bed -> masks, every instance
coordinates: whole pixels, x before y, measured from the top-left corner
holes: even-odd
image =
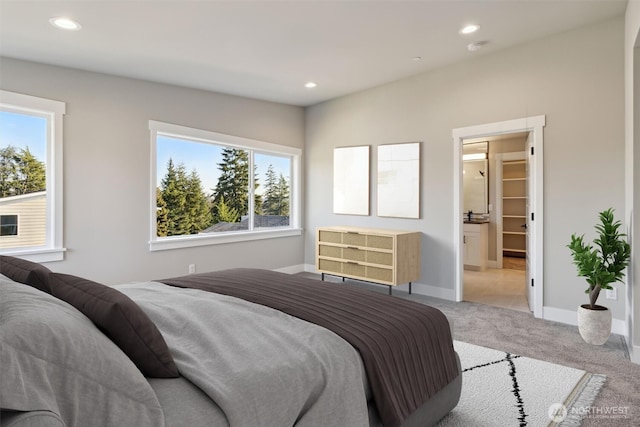
[[[405,427],[433,425],[456,406],[462,383],[459,360],[454,351],[449,324],[442,312],[421,304],[360,289],[266,270],[236,269],[108,287],[84,278],[49,271],[46,266],[0,255],[0,425],[5,426],[295,426],[364,426]]]

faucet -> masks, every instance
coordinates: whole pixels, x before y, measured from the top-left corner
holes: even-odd
[[[468,221],[471,222],[472,218],[472,214],[473,214],[472,210],[469,210],[467,214],[468,218]]]

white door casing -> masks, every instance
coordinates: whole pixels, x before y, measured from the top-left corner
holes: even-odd
[[[526,165],[526,175],[527,179],[526,184],[526,219],[525,223],[526,239],[526,279],[525,283],[527,299],[530,311],[534,311],[534,302],[535,298],[534,291],[533,277],[531,273],[531,258],[533,241],[530,237],[530,230],[533,226],[533,222],[531,216],[533,212],[531,207],[530,198],[533,193],[531,172],[535,170],[535,157],[532,153],[534,152],[533,143],[533,137],[531,132],[527,135],[526,148],[526,156],[527,160]]]
[[[454,266],[454,275],[455,301],[463,301],[463,227],[462,154],[462,143],[464,139],[477,138],[521,132],[530,132],[531,144],[534,151],[531,158],[529,178],[531,193],[529,200],[530,207],[535,219],[531,223],[528,232],[531,250],[531,265],[528,271],[534,283],[532,303],[534,317],[542,318],[543,312],[543,226],[543,131],[546,121],[545,115],[542,115],[453,129],[452,133],[453,141],[453,218],[454,222],[453,235],[453,244],[455,261]]]

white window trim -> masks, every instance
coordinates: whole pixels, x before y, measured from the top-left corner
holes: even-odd
[[[258,240],[302,235],[301,222],[301,161],[302,149],[286,146],[198,129],[172,124],[150,120],[149,124],[151,143],[150,208],[150,239],[149,243],[150,251],[154,251]],[[156,226],[156,188],[157,162],[156,142],[158,134],[176,138],[209,143],[216,143],[226,146],[251,150],[260,153],[291,156],[290,217],[290,226],[271,229],[261,229],[243,232],[239,231],[197,235],[174,236],[158,238]]]
[[[19,113],[40,115],[48,118],[47,122],[48,126],[47,132],[48,136],[47,144],[46,175],[47,205],[46,242],[44,246],[38,247],[1,249],[0,254],[19,257],[36,262],[63,261],[66,249],[63,245],[63,116],[66,112],[66,104],[63,102],[0,90],[0,108]]]

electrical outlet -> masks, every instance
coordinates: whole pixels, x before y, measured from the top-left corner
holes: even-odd
[[[188,269],[189,274],[194,274],[196,271],[196,265],[194,264],[189,264]]]
[[[611,289],[607,289],[606,292],[606,298],[608,299],[617,300],[617,289],[615,288]]]

